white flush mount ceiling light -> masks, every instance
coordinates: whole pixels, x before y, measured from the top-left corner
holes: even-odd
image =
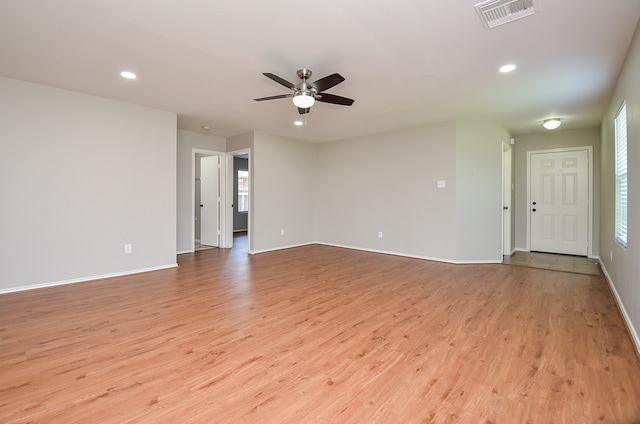
[[[204,125],[203,124],[202,129],[206,131],[210,131],[211,129],[212,128],[208,125]]]
[[[502,66],[499,68],[499,72],[504,73],[508,73],[513,71],[516,69],[516,65],[514,64],[509,64]]]
[[[543,121],[543,127],[549,130],[557,129],[561,124],[560,118],[550,118]]]
[[[296,120],[295,122],[294,120],[294,125],[296,126],[300,126],[304,125],[304,122],[300,120]]]
[[[293,102],[296,107],[304,109],[309,108],[315,103],[315,98],[311,92],[312,91],[306,90],[298,90],[293,97]]]
[[[136,79],[136,74],[130,71],[123,71],[119,74],[124,78],[129,79]]]

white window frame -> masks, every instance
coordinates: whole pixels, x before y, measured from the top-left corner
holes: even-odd
[[[615,238],[618,243],[624,247],[627,247],[628,237],[628,142],[627,136],[628,134],[626,105],[626,100],[616,113],[614,121],[615,157],[614,169],[615,175]]]

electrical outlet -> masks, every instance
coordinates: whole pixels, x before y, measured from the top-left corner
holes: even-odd
[[[281,236],[284,236],[285,234],[285,230],[283,227],[280,232]]]
[[[125,244],[124,247],[124,253],[128,254],[131,253],[132,253],[132,244]]]
[[[380,230],[380,232],[378,232],[378,238],[381,239],[383,238],[383,234]]]

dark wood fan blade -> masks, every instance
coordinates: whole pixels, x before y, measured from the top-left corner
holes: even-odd
[[[288,88],[292,89],[296,88],[294,84],[282,78],[271,73],[263,73],[263,75],[284,86]]]
[[[322,93],[317,95],[316,96],[316,100],[322,102],[341,105],[350,106],[354,103],[355,100],[344,97],[330,94],[326,93]]]
[[[310,84],[316,88],[317,92],[320,93],[333,87],[344,81],[346,79],[336,72],[334,74],[327,76],[316,81]]]
[[[293,94],[283,94],[285,95],[280,95],[270,96],[261,98],[253,99],[256,101],[263,101],[267,100],[280,99],[285,98],[292,97]]]
[[[301,115],[306,114],[310,112],[310,108],[298,108],[299,114]]]

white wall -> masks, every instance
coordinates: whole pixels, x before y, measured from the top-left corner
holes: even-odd
[[[456,146],[454,121],[442,124],[420,127],[318,145],[316,204],[316,234],[318,242],[355,248],[443,260],[455,259],[455,194],[456,190],[455,153]],[[437,180],[446,180],[446,189],[437,189]],[[380,231],[384,234],[381,240],[377,237]]]
[[[616,86],[614,94],[604,117],[602,126],[601,159],[601,171],[602,175],[600,188],[601,192],[600,213],[600,258],[609,278],[613,285],[627,322],[632,329],[637,347],[640,352],[640,256],[640,183],[640,120],[640,47],[640,25],[636,30],[622,71]],[[614,228],[615,216],[614,141],[613,123],[616,112],[625,99],[627,104],[628,134],[628,189],[628,244],[625,249],[616,242]],[[613,260],[610,260],[610,251],[613,255]]]
[[[188,131],[177,130],[177,233],[176,237],[177,239],[176,252],[182,252],[193,251],[193,222],[194,218],[192,201],[193,197],[193,172],[192,174],[193,149],[199,149],[220,152],[225,152],[226,148],[226,143],[225,138],[211,135],[204,135]]]
[[[515,144],[516,200],[516,250],[526,250],[527,244],[526,236],[527,232],[526,224],[529,207],[527,203],[527,152],[540,150],[588,146],[593,146],[593,179],[594,183],[593,192],[593,205],[600,205],[600,192],[599,185],[594,182],[599,181],[600,173],[600,128],[578,130],[554,131],[517,137]],[[594,215],[592,231],[593,241],[592,239],[593,253],[597,255],[599,244],[599,211],[597,206],[593,208]]]
[[[316,205],[316,228],[317,240],[322,243],[452,262],[500,262],[502,235],[502,141],[504,130],[498,122],[459,120],[318,145]],[[445,181],[445,188],[437,188],[438,179]],[[383,232],[383,237],[378,239],[378,232]]]
[[[456,224],[456,260],[462,262],[502,262],[502,175],[503,129],[500,123],[492,121],[458,120],[456,124]]]
[[[40,85],[0,77],[0,235],[0,291],[59,283],[176,265],[176,221],[176,114]],[[133,254],[124,254],[124,244],[133,244]]]
[[[257,252],[310,243],[314,242],[314,223],[315,149],[313,144],[255,132],[252,151],[250,157],[251,162],[252,198],[250,214],[251,224],[252,251]],[[285,234],[281,236],[281,229],[285,229]]]
[[[254,132],[249,132],[227,138],[227,152],[233,152],[243,150],[251,150],[254,145]]]

